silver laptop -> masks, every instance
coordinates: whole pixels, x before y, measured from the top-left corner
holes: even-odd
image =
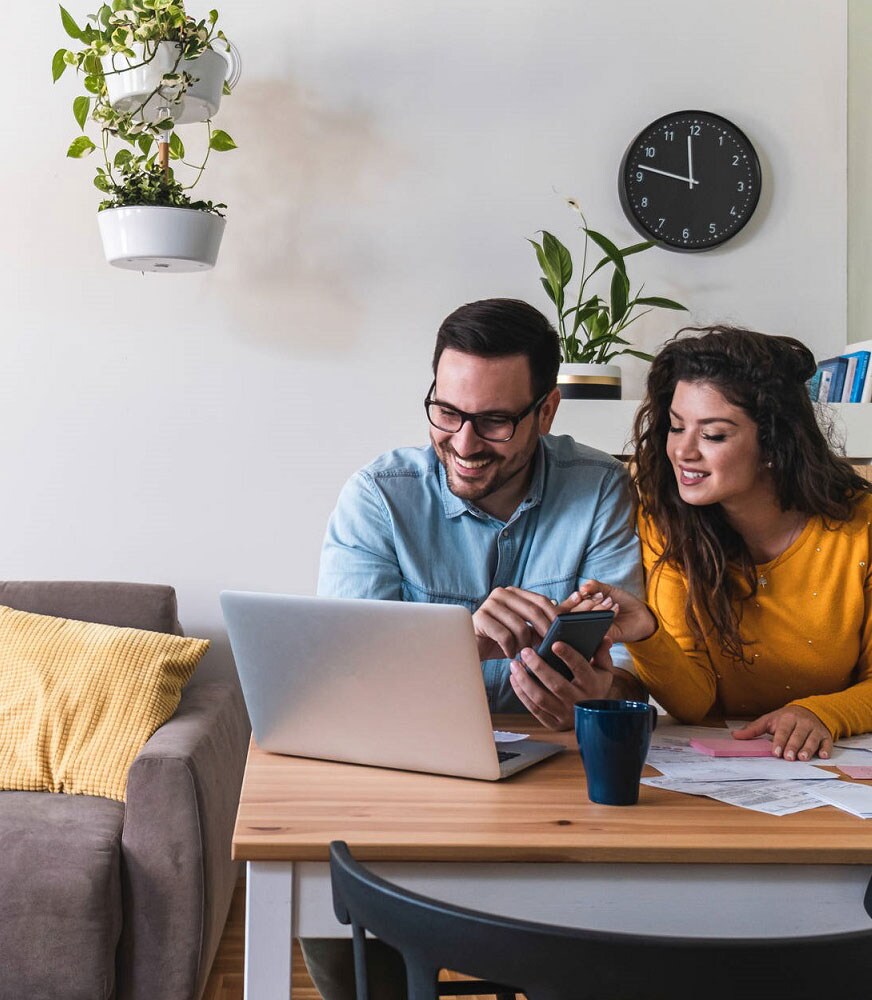
[[[470,613],[460,606],[308,597],[226,591],[221,594],[221,604],[255,739],[262,749],[279,753],[489,780],[505,777],[561,751],[558,745],[530,740],[495,742]]]

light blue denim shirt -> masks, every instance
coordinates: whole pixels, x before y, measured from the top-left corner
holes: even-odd
[[[562,601],[584,581],[591,577],[623,587],[640,597],[643,592],[639,544],[631,524],[628,477],[622,464],[608,455],[576,442],[570,436],[541,436],[529,493],[506,523],[452,494],[433,447],[405,448],[386,453],[353,476],[344,486],[329,522],[321,556],[318,593],[327,596],[458,604],[474,612],[496,587],[516,586]],[[481,663],[491,711],[526,711],[511,689],[507,658]],[[622,646],[611,650],[615,664],[632,670],[631,660]]]

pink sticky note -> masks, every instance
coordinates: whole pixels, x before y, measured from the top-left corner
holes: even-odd
[[[872,766],[837,766],[840,771],[849,777],[857,779],[872,779]]]
[[[716,757],[763,757],[770,756],[772,751],[772,744],[770,740],[763,738],[739,741],[731,737],[727,738],[691,738],[690,746],[702,753]]]

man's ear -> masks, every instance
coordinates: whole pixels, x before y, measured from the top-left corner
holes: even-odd
[[[539,432],[546,435],[550,430],[561,398],[559,388],[555,387],[548,395],[542,404],[539,410]]]

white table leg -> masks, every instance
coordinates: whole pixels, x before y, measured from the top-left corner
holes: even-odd
[[[289,1000],[291,993],[293,923],[293,883],[294,867],[293,863],[259,862],[247,862],[244,1000]]]

